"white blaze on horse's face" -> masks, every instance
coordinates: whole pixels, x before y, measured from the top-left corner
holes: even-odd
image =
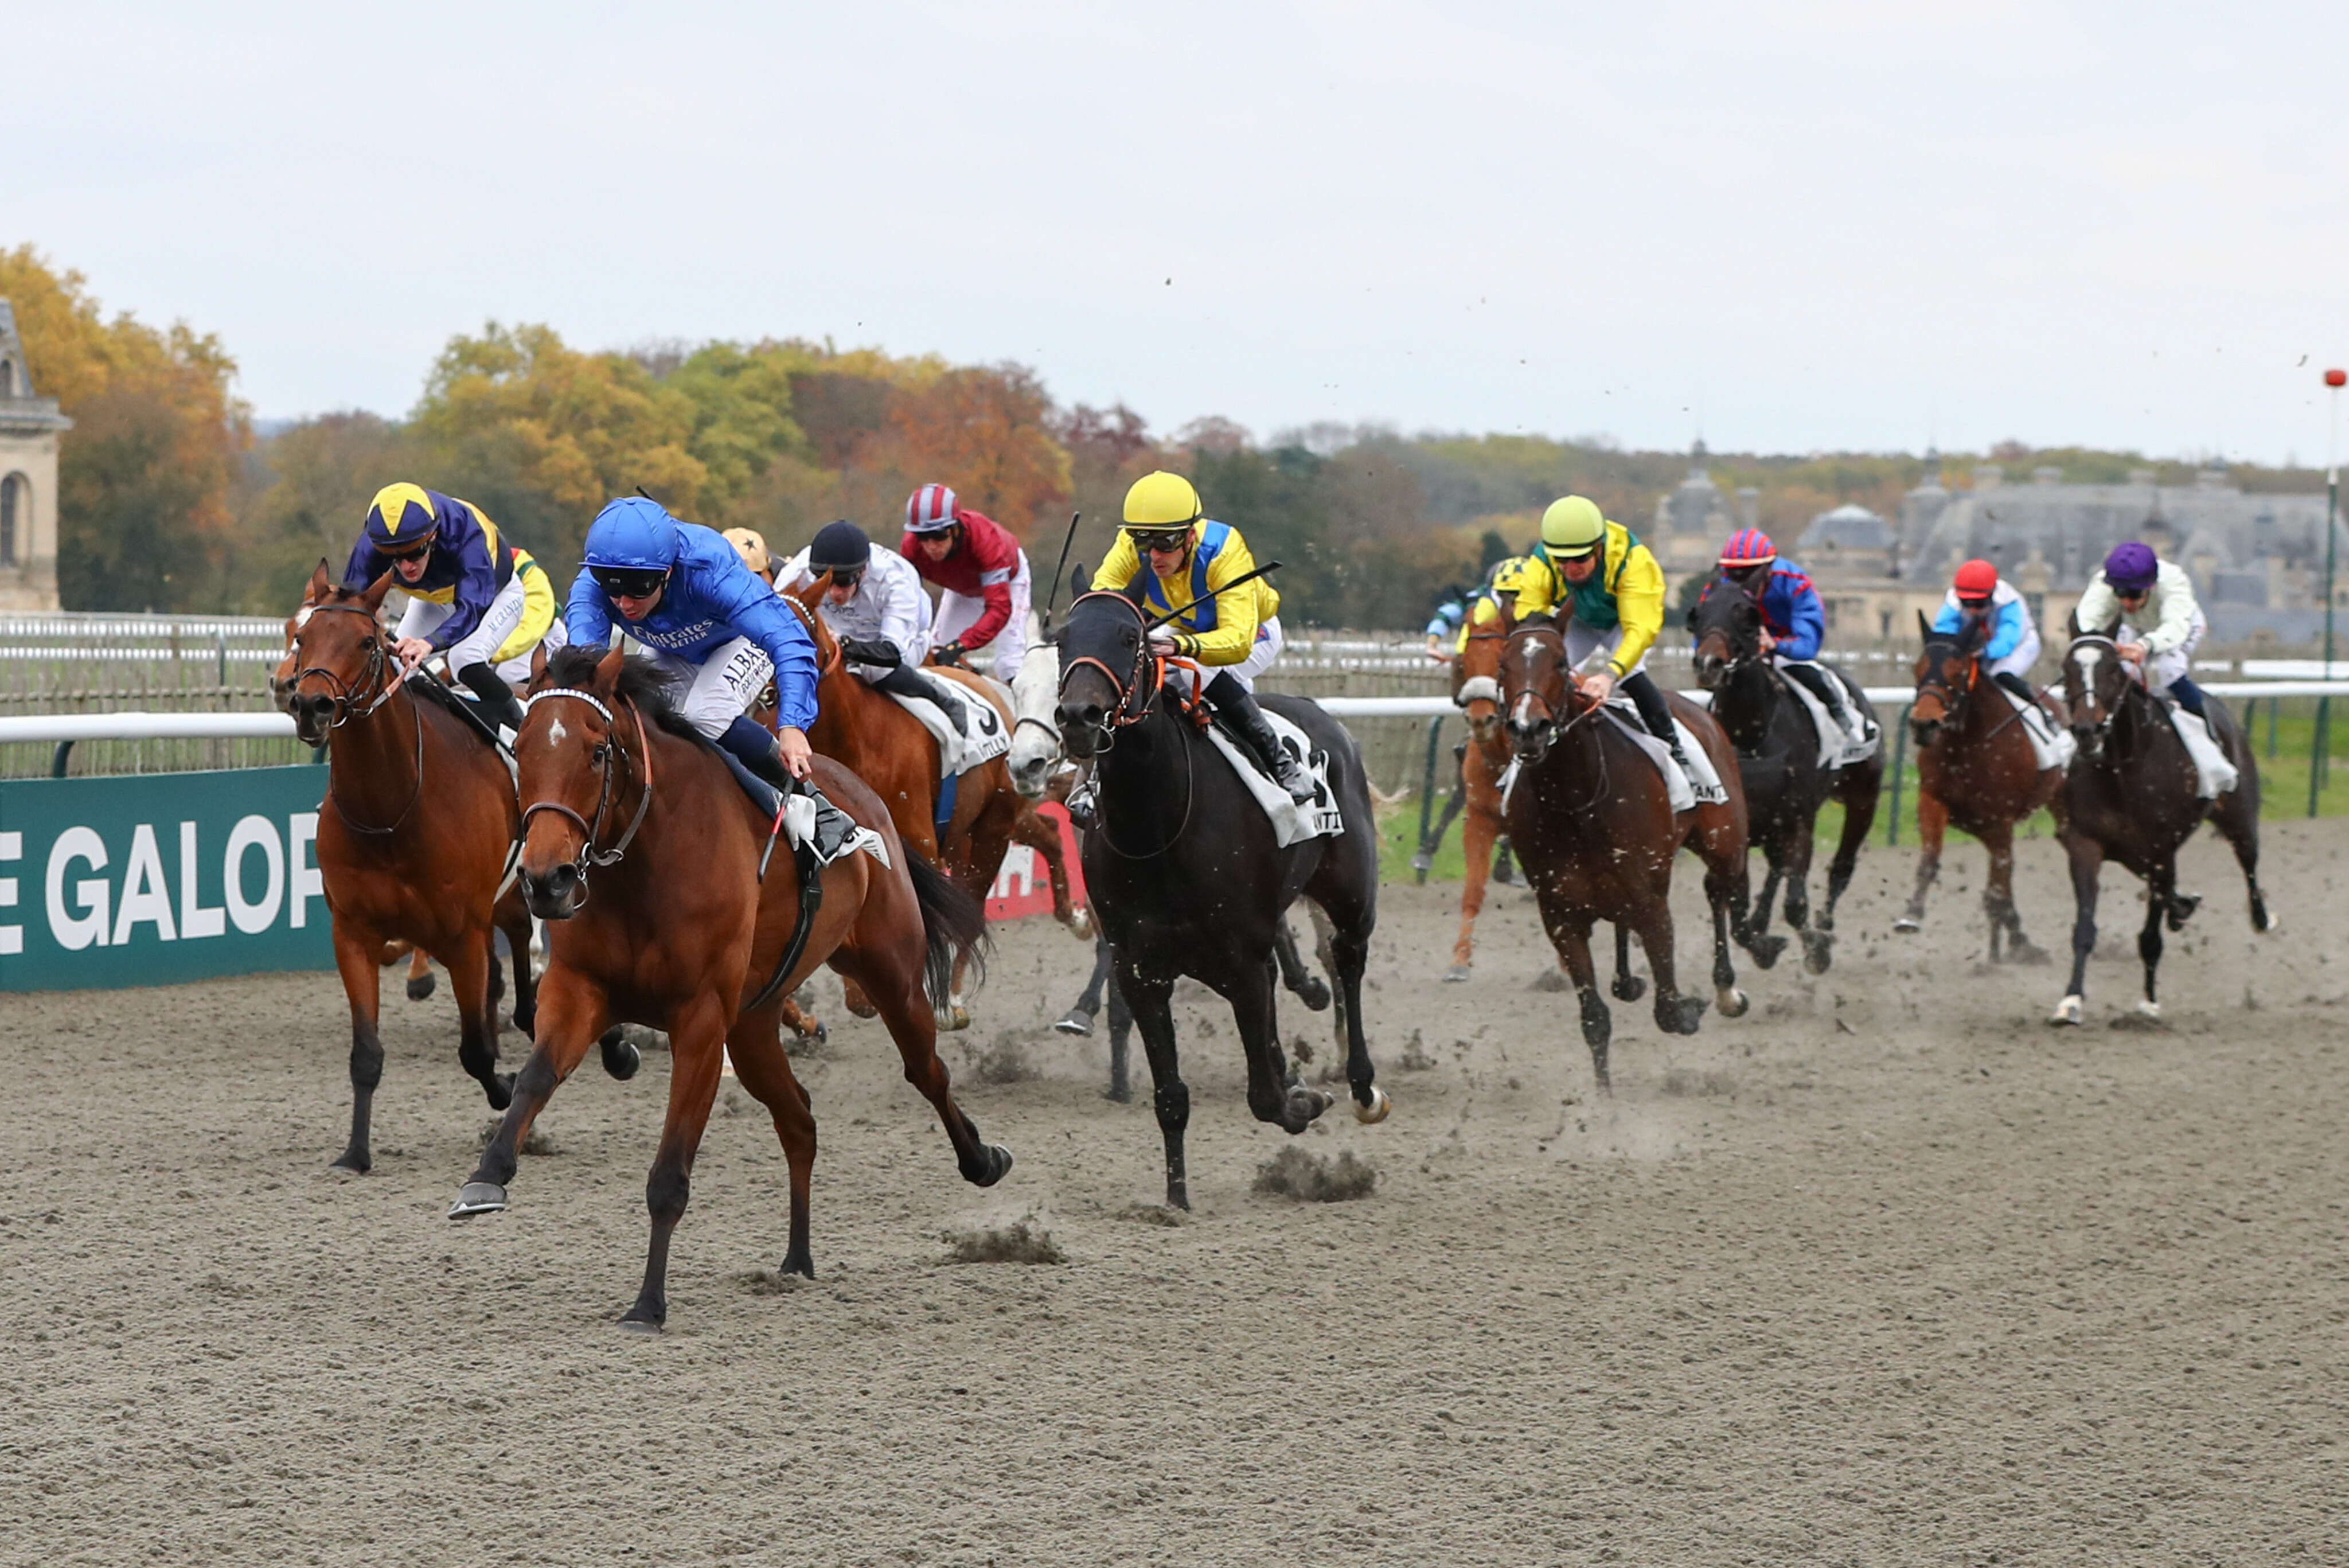
[[[2095,672],[2102,658],[2102,649],[2089,645],[2075,649],[2075,658],[2081,674],[2085,706],[2093,711],[2097,705]]]
[[[553,722],[548,734],[552,743],[559,744],[566,739],[568,732],[559,718]]]

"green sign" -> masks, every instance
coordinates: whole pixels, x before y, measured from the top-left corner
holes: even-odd
[[[0,992],[167,984],[256,971],[333,968],[329,919],[314,846],[327,770],[314,765],[119,777],[0,782]]]

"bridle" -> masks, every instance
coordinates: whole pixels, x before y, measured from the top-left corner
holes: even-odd
[[[548,811],[565,818],[582,832],[581,846],[571,863],[576,874],[576,895],[570,907],[574,912],[586,902],[589,866],[606,867],[619,862],[647,816],[654,791],[654,769],[651,751],[640,711],[634,703],[624,703],[635,721],[643,759],[643,780],[638,805],[620,837],[607,851],[595,848],[616,794],[615,761],[628,755],[620,742],[616,719],[610,708],[590,692],[568,687],[554,687],[532,695],[523,705],[525,718],[540,701],[567,698],[585,703],[602,716],[607,725],[605,757],[597,765],[601,779],[598,801],[592,822],[562,802],[548,800],[531,804],[523,811],[522,830],[525,839],[533,815]]]
[[[297,693],[304,680],[315,675],[333,685],[334,715],[327,725],[330,732],[356,720],[370,717],[399,689],[402,678],[392,674],[374,609],[361,605],[326,603],[308,605],[293,636],[293,651],[301,652],[309,618],[319,613],[345,613],[366,617],[372,628],[367,643],[367,665],[359,680],[347,682],[329,667],[312,665],[299,668],[286,689]],[[424,728],[420,706],[410,703],[415,732],[414,784],[406,805],[389,825],[377,826],[354,820],[330,787],[326,795],[342,824],[351,831],[371,836],[388,836],[397,831],[413,812],[423,790]],[[363,707],[354,708],[358,691],[374,690],[375,697]]]
[[[1146,635],[1140,639],[1134,664],[1124,680],[1103,660],[1088,655],[1069,661],[1062,670],[1055,699],[1064,702],[1069,678],[1081,669],[1090,667],[1100,671],[1119,698],[1097,725],[1096,759],[1112,750],[1117,732],[1143,721],[1153,712],[1165,680],[1165,659],[1153,653]],[[1186,831],[1196,800],[1194,747],[1187,742],[1182,746],[1185,763],[1184,816],[1173,833],[1155,848],[1142,852],[1130,852],[1116,844],[1104,813],[1099,828],[1104,844],[1121,859],[1146,860],[1166,854]],[[1108,590],[1092,590],[1071,600],[1070,614],[1088,599],[1114,600],[1142,622],[1143,611],[1125,595]]]
[[[2096,690],[2096,669],[2109,651],[2116,668],[2121,667],[2116,638],[2104,634],[2080,633],[2073,637],[2064,659],[2065,672],[2078,671],[2083,701],[2073,705],[2075,718],[2084,707],[2089,713],[2098,715],[2092,723],[2074,727],[2084,732],[2093,743],[2086,749],[2091,756],[2100,755],[2124,705],[2130,701],[2132,689],[2142,691],[2122,669],[2122,695],[2113,704],[2099,703]]]
[[[1940,722],[1954,728],[1956,715],[1978,683],[1982,668],[1979,653],[1965,653],[1967,675],[1963,689],[1953,687],[1944,672],[1948,659],[1962,654],[1957,642],[1943,638],[1927,640],[1923,649],[1927,668],[1917,682],[1917,693],[1920,697],[1930,692],[1939,696],[1944,707]]]
[[[1574,730],[1600,711],[1605,704],[1593,701],[1561,724],[1548,700],[1527,685],[1511,705],[1510,722],[1523,727],[1533,704],[1540,704],[1540,717],[1531,729],[1537,735],[1545,727],[1548,732],[1537,757],[1520,759],[1527,767],[1547,761],[1559,742]],[[1571,673],[1566,668],[1565,635],[1554,625],[1528,624],[1516,627],[1510,634],[1512,643],[1518,639],[1547,639],[1557,645],[1561,678],[1569,692],[1574,689]],[[1602,743],[1599,749],[1599,775],[1590,796],[1571,810],[1578,812],[1593,806],[1609,790],[1609,771],[1605,747]]]

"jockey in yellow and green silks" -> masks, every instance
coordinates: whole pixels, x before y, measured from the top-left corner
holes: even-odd
[[[1643,669],[1662,626],[1665,597],[1664,575],[1653,554],[1621,524],[1605,519],[1599,506],[1585,496],[1570,495],[1553,503],[1543,516],[1540,536],[1523,573],[1516,607],[1519,623],[1562,615],[1568,667],[1599,666],[1577,680],[1584,692],[1604,701],[1619,688],[1636,705],[1644,726],[1670,747],[1676,760],[1687,766],[1663,694]]]

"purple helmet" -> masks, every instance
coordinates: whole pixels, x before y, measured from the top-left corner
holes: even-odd
[[[2116,545],[2105,560],[2104,572],[2108,586],[2117,592],[2136,593],[2149,588],[2158,578],[2158,564],[2153,548],[2143,542],[2132,540]]]

